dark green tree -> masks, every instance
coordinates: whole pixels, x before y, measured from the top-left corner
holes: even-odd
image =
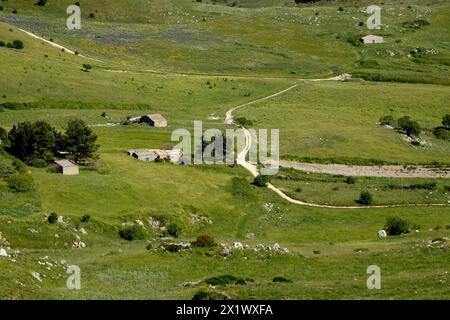
[[[99,147],[96,143],[97,137],[87,125],[80,119],[76,119],[68,121],[68,127],[65,134],[63,138],[65,146],[65,150],[69,153],[69,158],[79,164],[83,163],[87,159],[96,157],[95,153]]]

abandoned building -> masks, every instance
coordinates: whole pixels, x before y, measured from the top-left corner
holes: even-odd
[[[58,172],[62,173],[64,175],[78,175],[79,173],[79,166],[71,161],[67,160],[56,160],[55,163],[58,167]]]
[[[361,42],[365,44],[375,44],[384,43],[384,38],[380,36],[372,35],[368,35],[361,38],[360,39]]]

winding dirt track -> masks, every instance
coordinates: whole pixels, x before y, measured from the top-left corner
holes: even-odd
[[[442,207],[449,206],[449,204],[407,204],[391,205],[369,206],[340,206],[324,205],[306,202],[294,199],[290,197],[281,190],[269,182],[266,187],[271,190],[290,203],[305,206],[321,208],[340,209],[359,209],[382,208],[412,207]],[[252,145],[252,137],[250,133],[246,128],[242,127],[246,139],[245,148],[237,155],[237,163],[243,167],[255,177],[259,175],[259,171],[257,166],[247,161],[246,157]],[[225,123],[230,125],[233,124],[233,112],[240,108],[273,98],[291,90],[299,85],[297,84],[288,88],[263,98],[261,98],[233,108],[227,111],[226,114]],[[323,79],[323,81],[337,81],[342,80],[341,76],[327,79]],[[313,81],[320,81],[320,79],[316,79]]]

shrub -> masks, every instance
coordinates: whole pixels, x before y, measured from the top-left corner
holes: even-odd
[[[10,163],[10,162],[5,159],[0,158],[0,179],[8,178],[9,177],[15,173],[15,169]]]
[[[225,294],[218,292],[213,292],[199,291],[194,295],[192,299],[195,300],[227,300],[228,298]]]
[[[350,184],[355,184],[357,180],[355,177],[352,177],[350,176],[345,179],[345,183]]]
[[[34,186],[34,182],[32,177],[28,174],[24,173],[16,173],[7,178],[7,184],[10,189],[15,192],[27,192],[32,190]]]
[[[238,281],[241,280],[236,277],[231,275],[224,275],[217,277],[213,277],[205,280],[205,282],[209,285],[215,286],[220,285],[225,286],[229,284],[234,284]]]
[[[208,292],[204,291],[200,291],[198,292],[193,296],[192,300],[206,300],[208,297]]]
[[[81,222],[86,223],[90,221],[90,215],[83,215],[80,219]]]
[[[388,125],[394,127],[398,126],[397,125],[397,123],[393,117],[394,116],[388,115],[384,115],[386,116],[382,116],[379,121],[381,125]]]
[[[253,184],[259,187],[263,187],[267,185],[270,181],[270,176],[266,175],[262,175],[260,174],[254,179]]]
[[[450,141],[450,129],[443,127],[438,127],[433,130],[433,134],[434,134],[436,138],[443,140],[445,140]]]
[[[0,41],[0,47],[5,47],[6,45],[7,44],[3,41]],[[1,10],[0,9],[0,11],[1,11]]]
[[[239,117],[237,118],[236,118],[235,122],[240,126],[244,127],[248,126],[252,126],[254,124],[252,120],[250,120],[245,117]]]
[[[360,197],[357,202],[360,204],[365,205],[372,205],[373,203],[373,198],[369,191],[362,191],[360,195]]]
[[[272,282],[277,283],[292,283],[292,280],[286,279],[288,278],[280,277],[281,276],[273,278]]]
[[[174,223],[172,223],[167,226],[167,231],[169,235],[174,237],[178,237],[181,232],[181,228]]]
[[[12,44],[13,46],[13,48],[18,49],[19,49],[19,50],[24,48],[24,45],[22,41],[20,40],[13,40]]]
[[[35,4],[35,5],[40,6],[45,6],[47,2],[47,0],[38,0]]]
[[[217,245],[213,237],[207,235],[204,235],[197,237],[196,241],[193,242],[192,245],[198,247],[214,247]]]
[[[449,129],[450,129],[450,114],[446,114],[443,118],[442,123],[443,126]]]
[[[47,219],[48,223],[53,224],[55,224],[58,220],[58,215],[54,212],[50,213],[50,214]]]
[[[384,228],[387,234],[391,236],[404,234],[410,232],[410,224],[407,220],[397,217],[388,217],[386,221]]]
[[[6,144],[8,141],[8,137],[7,132],[4,128],[0,127],[0,145],[2,144]]]
[[[82,71],[89,72],[92,68],[93,67],[89,64],[84,64],[82,65],[84,70]]]
[[[136,240],[140,240],[144,239],[144,234],[142,228],[138,226],[134,225],[134,226],[127,227],[120,230],[119,229],[119,234],[121,238],[130,241]]]

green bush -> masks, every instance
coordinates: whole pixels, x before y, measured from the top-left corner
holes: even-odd
[[[48,223],[53,224],[57,223],[58,219],[58,215],[54,212],[50,213],[50,214],[47,219]]]
[[[0,41],[0,47],[5,47],[6,45],[7,44],[3,41]],[[1,11],[1,10],[0,9],[0,11]]]
[[[134,226],[127,227],[120,230],[119,229],[119,233],[120,237],[126,240],[131,241],[136,240],[140,240],[144,239],[144,234],[142,228],[138,226],[134,225]]]
[[[292,283],[292,280],[286,279],[288,278],[280,277],[281,276],[273,278],[272,282],[277,283]]]
[[[7,160],[0,157],[0,179],[4,179],[9,177],[15,173],[15,169],[13,165]]]
[[[13,40],[12,44],[13,48],[18,49],[19,49],[19,50],[24,48],[24,45],[22,41],[20,40]]]
[[[357,180],[355,177],[352,177],[350,176],[345,179],[345,183],[350,184],[355,184]]]
[[[372,205],[373,203],[373,198],[369,191],[362,191],[360,195],[360,198],[356,201],[360,204],[365,205]]]
[[[259,187],[263,187],[267,185],[270,181],[270,176],[266,175],[262,175],[260,174],[254,179],[253,184]]]
[[[244,127],[248,126],[252,126],[254,124],[252,120],[250,120],[245,117],[239,117],[235,119],[236,124],[238,124],[240,126]]]
[[[379,121],[381,125],[388,125],[394,127],[398,126],[397,125],[397,121],[392,117],[394,116],[389,115],[385,115],[380,118]]]
[[[384,228],[387,234],[391,236],[404,234],[409,233],[411,229],[410,226],[411,226],[410,222],[404,219],[397,217],[388,217],[386,221]]]
[[[193,297],[192,300],[227,300],[228,298],[225,294],[217,292],[207,292],[202,290],[202,291],[197,292]]]
[[[28,174],[24,173],[16,173],[7,178],[7,184],[9,188],[10,189],[15,192],[28,192],[34,189],[34,182],[32,177]]]
[[[252,282],[254,280],[252,279],[244,279],[238,278],[232,275],[224,275],[217,277],[213,277],[205,280],[205,282],[209,285],[215,286],[220,285],[225,286],[231,284],[239,284],[241,285],[248,282]]]
[[[443,118],[442,123],[443,126],[449,129],[450,129],[450,114],[446,114]]]
[[[172,223],[167,226],[167,231],[169,235],[174,237],[178,237],[181,232],[181,228],[174,223]]]
[[[4,128],[0,127],[0,145],[3,145],[8,143],[8,136],[7,132]]]
[[[86,223],[90,221],[90,215],[83,215],[80,219],[81,222]]]
[[[445,127],[438,127],[434,129],[433,133],[437,139],[445,140],[450,141],[450,129],[449,129]]]
[[[207,300],[208,296],[208,292],[204,291],[200,291],[198,292],[193,296],[192,300]]]
[[[198,247],[214,247],[217,245],[213,237],[207,235],[204,235],[197,237],[196,241],[193,242],[192,245]]]

